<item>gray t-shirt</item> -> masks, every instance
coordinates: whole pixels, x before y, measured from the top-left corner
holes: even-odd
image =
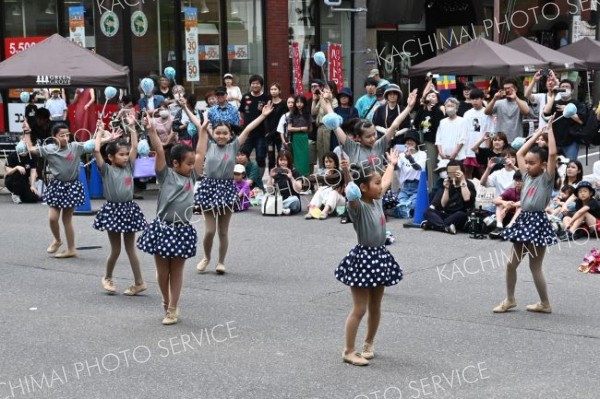
[[[523,117],[516,101],[509,101],[506,99],[501,99],[494,104],[493,113],[497,113],[497,120],[496,131],[505,133],[510,144],[516,137],[523,137],[523,128],[522,123]]]
[[[195,171],[188,177],[178,174],[169,167],[165,167],[162,171],[157,171],[157,180],[160,186],[157,204],[157,218],[160,220],[175,223],[189,223],[193,215],[194,187],[196,180],[196,176]]]
[[[543,173],[535,177],[531,177],[527,172],[523,177],[524,184],[521,193],[521,206],[523,211],[534,212],[543,211],[548,204],[551,198],[554,184],[553,176],[549,176],[545,170]]]
[[[223,146],[221,146],[209,141],[205,161],[205,167],[204,169],[206,177],[214,179],[233,179],[233,171],[235,164],[235,159],[239,146],[239,142],[237,138],[233,141]]]
[[[61,181],[72,181],[78,178],[80,167],[80,157],[85,152],[83,146],[77,143],[69,143],[65,147],[60,147],[55,144],[42,145],[38,146],[38,151],[41,157],[46,158],[50,172],[57,179]]]
[[[378,247],[385,244],[386,234],[386,222],[381,199],[375,200],[370,204],[359,200],[359,206],[355,208],[348,206],[348,212],[353,222],[353,225],[357,235],[358,244],[369,247]]]
[[[365,167],[371,164],[382,167],[384,159],[381,158],[385,153],[388,143],[387,137],[383,136],[375,142],[374,146],[371,148],[366,147],[348,138],[346,140],[342,147],[343,151],[348,154],[350,165],[355,165],[361,167]],[[380,159],[378,161],[374,158]]]
[[[132,201],[134,189],[133,182],[133,173],[134,163],[130,159],[126,166],[122,168],[113,166],[105,162],[102,167],[101,172],[104,196],[107,201],[118,203]]]

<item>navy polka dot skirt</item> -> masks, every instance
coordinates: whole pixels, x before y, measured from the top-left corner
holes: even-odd
[[[557,236],[553,229],[550,221],[547,215],[544,211],[532,212],[523,211],[517,218],[513,226],[504,230],[502,233],[503,238],[512,242],[531,243],[537,246],[549,246],[557,243]]]
[[[79,180],[67,181],[63,181],[55,179],[50,182],[43,195],[43,200],[48,206],[58,208],[74,208],[84,203],[85,200],[83,184]]]
[[[200,206],[204,210],[216,209],[225,207],[233,209],[233,205],[237,199],[237,190],[232,179],[214,179],[206,177],[202,180],[194,198],[195,204]]]
[[[196,256],[197,236],[196,231],[192,225],[185,223],[172,223],[155,219],[150,224],[146,230],[137,238],[137,247],[144,252],[164,258],[173,258],[177,257],[186,258],[190,258]]]
[[[147,227],[147,222],[138,204],[132,201],[118,203],[114,202],[106,202],[96,215],[93,224],[93,228],[97,230],[121,233],[128,233],[142,231]]]
[[[373,247],[368,247],[361,245],[356,245],[340,263],[335,270],[335,276],[337,280],[350,287],[367,288],[373,288],[379,286],[390,286],[398,284],[402,279],[403,275],[400,266],[385,246]]]

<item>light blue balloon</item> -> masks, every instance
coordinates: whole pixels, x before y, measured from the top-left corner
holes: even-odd
[[[89,141],[85,141],[83,144],[84,151],[90,153],[94,151],[95,149],[95,140],[87,140]]]
[[[322,122],[328,129],[332,130],[336,129],[342,125],[343,121],[343,120],[341,116],[337,114],[333,113],[329,113],[323,117]]]
[[[187,133],[192,137],[196,136],[198,132],[196,125],[191,122],[189,122],[187,126]]]
[[[325,54],[323,52],[319,51],[314,54],[313,57],[314,60],[317,65],[322,66],[325,64],[326,60]]]
[[[109,86],[105,88],[104,93],[106,100],[110,100],[111,99],[117,95],[117,90],[115,87]]]
[[[154,82],[152,79],[148,78],[144,78],[141,82],[141,87],[144,94],[148,95],[152,94],[154,87]]]
[[[172,67],[166,67],[164,70],[164,75],[170,79],[170,80],[174,80],[175,78],[176,72],[174,68]]]
[[[575,104],[571,103],[568,103],[564,108],[563,112],[563,116],[566,118],[570,118],[577,114],[577,108]]]
[[[138,142],[137,151],[140,156],[144,157],[148,156],[150,151],[150,147],[147,140],[145,139],[143,139]]]
[[[19,154],[23,154],[28,152],[27,146],[25,142],[21,140],[16,146],[16,152]]]
[[[20,93],[20,100],[24,103],[28,103],[30,99],[30,94],[28,92],[24,91]]]
[[[516,150],[518,151],[526,141],[526,139],[522,137],[516,137],[511,144],[511,147]]]

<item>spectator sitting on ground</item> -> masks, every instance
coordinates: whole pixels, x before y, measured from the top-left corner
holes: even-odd
[[[264,192],[264,186],[262,178],[259,174],[259,170],[258,165],[254,162],[250,160],[250,152],[245,149],[241,149],[237,152],[236,159],[236,163],[245,166],[246,179],[250,185],[250,189],[258,188]]]
[[[511,148],[507,148],[502,152],[502,157],[490,158],[486,169],[480,181],[481,185],[488,187],[495,187],[496,191],[495,197],[499,197],[504,191],[513,186],[513,179],[514,173],[518,170],[516,154],[515,150]],[[503,165],[502,169],[492,172],[494,168],[498,163]],[[488,210],[493,211],[493,208]]]
[[[554,196],[550,203],[546,209],[546,213],[559,219],[563,218],[565,214],[563,212],[563,207],[567,202],[574,194],[575,190],[575,186],[567,184],[562,186],[558,194]]]
[[[399,168],[395,172],[395,178],[399,180],[400,187],[402,187],[397,197],[398,204],[393,210],[393,216],[397,218],[403,218],[407,219],[414,216],[414,210],[417,198],[417,193],[421,171],[426,168],[427,154],[423,151],[419,151],[420,139],[417,130],[410,130],[401,137],[406,150],[400,153],[397,167]]]
[[[238,194],[238,198],[234,205],[234,212],[244,211],[250,207],[250,186],[249,182],[245,178],[245,166],[237,163],[234,167],[233,174],[234,184],[236,187]]]
[[[471,149],[476,155],[477,162],[481,165],[488,165],[489,159],[501,157],[504,150],[510,147],[507,137],[503,132],[498,132],[492,135],[486,132],[478,141],[474,143]],[[503,164],[496,164],[491,172],[503,169]],[[485,147],[481,146],[484,142],[487,146]]]
[[[6,160],[5,169],[5,186],[11,192],[11,196],[14,203],[35,203],[41,201],[41,193],[37,184],[37,174],[36,169],[38,161],[37,157],[33,156],[27,150],[19,155],[16,151],[9,154]]]
[[[277,158],[277,166],[269,172],[269,180],[266,187],[268,192],[272,192],[277,189],[283,200],[282,206],[284,215],[292,215],[301,212],[300,192],[302,191],[302,184],[300,179],[301,175],[298,171],[292,168],[293,162],[291,154],[286,151],[282,151]]]
[[[326,219],[329,215],[336,212],[339,207],[345,207],[346,200],[344,193],[345,184],[340,173],[339,160],[338,156],[332,152],[328,152],[323,157],[322,163],[325,165],[325,169],[318,175],[313,175],[309,176],[309,180],[313,186],[315,193],[310,202],[308,211],[304,219],[318,218],[322,220]]]
[[[444,189],[437,192],[429,209],[425,211],[424,216],[425,220],[421,224],[421,228],[425,230],[432,230],[446,232],[450,234],[456,234],[458,230],[463,229],[467,219],[467,210],[474,207],[476,195],[476,189],[472,182],[465,179],[464,170],[463,165],[457,160],[450,160],[447,167],[448,178],[444,179]]]
[[[558,238],[562,241],[573,240],[587,235],[580,230],[580,227],[584,222],[590,232],[597,236],[597,224],[600,217],[600,203],[594,198],[595,191],[591,183],[586,181],[580,182],[575,190],[575,194],[577,198],[575,202],[576,206],[575,213],[572,217],[567,216],[563,219],[566,231]]]
[[[498,197],[493,200],[493,202],[496,207],[496,228],[488,235],[493,239],[499,239],[504,228],[504,226],[511,227],[521,211],[520,204],[520,198],[523,185],[522,175],[520,171],[516,170],[513,175],[513,185],[515,186],[507,189]]]
[[[434,182],[432,184],[432,188],[429,194],[429,203],[432,203],[433,199],[434,199],[437,192],[444,189],[444,182],[448,177],[447,170],[447,166],[450,160],[445,159],[437,162],[437,165],[433,172],[436,177]]]

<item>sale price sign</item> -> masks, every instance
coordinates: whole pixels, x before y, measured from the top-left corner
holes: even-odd
[[[198,41],[197,16],[197,8],[193,7],[184,7],[185,23],[185,44],[186,52],[185,50],[186,58],[186,80],[190,82],[200,82],[199,70]]]
[[[23,37],[9,38],[4,38],[5,52],[5,60],[16,54],[20,52],[24,51],[33,46],[37,43],[46,39],[46,37],[42,36],[36,36],[32,37],[28,37],[22,38]]]

